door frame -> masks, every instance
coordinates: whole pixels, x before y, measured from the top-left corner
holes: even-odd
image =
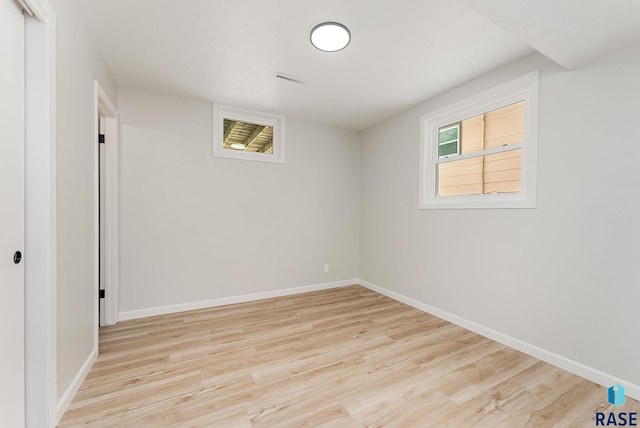
[[[57,365],[57,241],[56,194],[56,18],[54,10],[48,0],[17,0],[26,11],[25,18],[25,389],[26,422],[30,426],[54,427],[58,420]]]
[[[94,199],[95,215],[94,243],[95,247],[95,284],[96,324],[95,346],[98,347],[99,305],[99,297],[98,293],[99,285],[100,259],[99,255],[100,239],[100,220],[104,225],[104,264],[101,268],[104,272],[104,288],[105,292],[104,305],[104,325],[112,325],[118,323],[119,305],[119,119],[117,110],[98,81],[94,81],[95,94],[94,131],[95,138],[94,145],[94,177],[96,190]],[[99,219],[99,185],[100,173],[98,136],[100,132],[99,117],[103,118],[104,122],[103,126],[105,138],[104,199],[104,218]]]

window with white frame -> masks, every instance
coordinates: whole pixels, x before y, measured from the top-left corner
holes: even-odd
[[[459,154],[460,144],[460,122],[438,128],[438,157],[441,158]]]
[[[232,107],[214,104],[213,109],[213,156],[218,157],[280,163],[284,163],[284,150],[285,146],[284,135],[285,121],[284,117]]]
[[[420,209],[475,208],[535,208],[536,202],[538,75],[536,71],[445,108],[423,116],[421,122]]]

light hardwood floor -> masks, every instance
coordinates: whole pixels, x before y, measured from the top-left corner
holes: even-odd
[[[606,402],[606,389],[562,370],[360,286],[359,285],[240,304],[129,321],[100,329],[100,356],[58,426],[141,427],[170,426],[189,427],[443,427],[595,426],[595,412],[617,410]],[[630,399],[616,411],[640,411],[640,403]]]

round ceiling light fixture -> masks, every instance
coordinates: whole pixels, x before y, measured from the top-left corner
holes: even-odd
[[[229,146],[233,149],[238,150],[244,150],[246,146],[242,143],[233,143]]]
[[[327,52],[333,52],[342,50],[350,43],[351,35],[349,29],[342,24],[335,22],[325,22],[315,26],[311,31],[310,35],[311,43],[318,49]]]

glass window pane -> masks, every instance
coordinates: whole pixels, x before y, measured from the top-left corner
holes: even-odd
[[[456,154],[458,153],[458,141],[454,141],[449,143],[439,145],[438,152],[438,156],[441,157]]]
[[[460,153],[465,154],[476,153],[484,150],[484,115],[479,115],[462,121],[460,125],[461,130]]]
[[[504,146],[511,144],[524,143],[524,112],[525,102],[523,101],[502,108],[485,113],[484,118],[484,148],[487,149]]]
[[[482,194],[483,190],[482,178],[483,156],[439,164],[437,168],[438,196],[467,195]]]
[[[252,123],[237,121],[225,118],[223,122],[223,139],[224,149],[248,152],[253,152],[269,154],[273,154],[273,127],[256,124]]]
[[[455,124],[439,128],[438,139],[439,144],[452,141],[453,140],[458,140],[459,134],[459,124]]]
[[[484,150],[516,144],[524,142],[524,113],[525,103],[523,101],[514,104],[463,120],[459,125],[460,144],[459,145],[459,154],[469,154],[478,153]]]
[[[520,192],[521,186],[522,150],[518,149],[484,156],[483,169],[483,177],[484,182],[483,193],[488,194],[513,193]]]
[[[470,195],[491,194],[516,193],[521,191],[522,157],[522,149],[509,151],[438,164],[437,169],[438,196]]]

